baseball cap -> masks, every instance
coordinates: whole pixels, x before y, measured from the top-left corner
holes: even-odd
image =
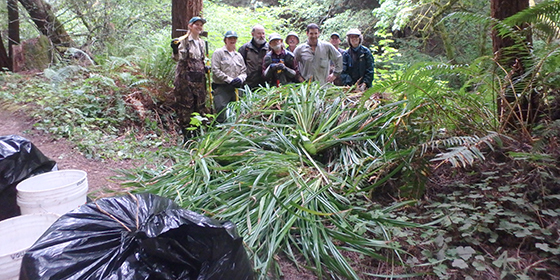
[[[197,21],[202,21],[203,24],[206,23],[206,20],[200,17],[196,16],[194,17],[193,17],[189,20],[189,24],[195,23]]]

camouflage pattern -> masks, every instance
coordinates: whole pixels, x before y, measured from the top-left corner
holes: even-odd
[[[190,120],[193,112],[198,112],[201,116],[209,113],[206,103],[207,93],[206,84],[205,67],[203,59],[195,59],[187,57],[178,61],[175,77],[174,86],[174,95],[176,99],[176,110],[179,122],[179,123],[183,129],[190,126]]]

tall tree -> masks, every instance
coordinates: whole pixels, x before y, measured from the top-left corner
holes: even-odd
[[[535,104],[535,96],[530,92],[519,99],[519,93],[516,89],[524,88],[517,82],[519,77],[522,77],[529,65],[526,65],[529,57],[529,51],[527,48],[531,42],[531,36],[528,30],[527,24],[519,26],[512,27],[520,31],[527,30],[525,42],[521,43],[510,36],[501,36],[495,27],[492,33],[493,50],[495,61],[507,72],[505,82],[505,86],[497,100],[497,107],[502,125],[515,128],[524,128],[523,123],[530,123],[534,121],[537,108]],[[503,20],[529,7],[529,0],[491,0],[491,16],[496,19]]]
[[[6,69],[13,70],[9,67],[11,67],[11,63],[9,61],[8,55],[4,45],[3,42],[1,32],[0,33],[0,71],[2,71]]]
[[[8,18],[9,21],[8,26],[8,69],[13,71],[13,50],[12,46],[16,45],[20,43],[19,13],[18,4],[17,0],[7,0]]]
[[[496,19],[503,20],[529,7],[529,0],[491,0],[491,16]],[[512,66],[515,62],[516,54],[508,55],[504,54],[503,50],[507,48],[514,47],[517,43],[510,37],[503,37],[498,34],[496,29],[492,34],[493,50],[495,54],[499,55],[499,60],[507,63],[507,66]],[[524,28],[527,26],[519,26],[518,29]],[[530,37],[526,39],[530,41]]]
[[[56,17],[49,4],[43,0],[18,0],[27,11],[41,33],[48,37],[53,44],[58,47],[70,47],[75,45],[73,41],[66,31],[63,25]]]
[[[185,33],[184,31],[177,31],[180,30],[186,30],[188,26],[188,21],[194,16],[202,16],[203,0],[172,0],[172,38],[176,38],[179,37]]]

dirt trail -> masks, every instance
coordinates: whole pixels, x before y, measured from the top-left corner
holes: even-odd
[[[85,158],[75,147],[74,145],[65,139],[61,139],[55,140],[53,136],[33,128],[35,121],[22,112],[12,112],[0,106],[0,136],[11,135],[13,134],[21,136],[31,141],[44,155],[57,162],[58,170],[67,169],[78,169],[88,172],[89,197],[93,198],[106,197],[115,195],[112,191],[122,190],[121,186],[116,182],[112,181],[110,178],[117,175],[116,169],[125,169],[132,168],[133,164],[129,161],[120,161],[118,162],[110,160],[99,161]],[[311,273],[304,270],[299,270],[290,262],[281,257],[279,261],[284,274],[283,280],[314,280],[318,278]]]
[[[34,120],[27,116],[21,112],[13,112],[0,107],[0,136],[11,135],[13,134],[21,136],[31,141],[44,155],[57,162],[58,170],[67,169],[77,169],[86,171],[88,175],[89,196],[94,198],[99,197],[111,196],[113,193],[107,193],[108,190],[119,190],[121,186],[110,178],[116,175],[115,169],[130,168],[132,164],[127,161],[116,162],[111,160],[105,160],[103,161],[88,159],[79,152],[72,143],[64,139],[55,140],[53,136],[33,128]]]

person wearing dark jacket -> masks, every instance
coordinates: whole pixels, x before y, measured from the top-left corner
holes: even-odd
[[[265,86],[265,80],[262,74],[262,65],[263,59],[266,54],[269,50],[269,47],[266,41],[265,36],[265,31],[263,25],[255,25],[252,29],[251,33],[252,35],[252,40],[246,43],[239,48],[238,52],[243,56],[247,69],[247,75],[246,84],[253,90],[261,86]]]
[[[269,38],[269,48],[271,49],[265,56],[263,62],[263,75],[265,78],[267,83],[272,86],[278,86],[291,83],[296,82],[298,73],[297,68],[297,64],[292,53],[284,49],[282,37],[276,33],[272,33]]]
[[[370,50],[362,45],[363,39],[361,32],[357,29],[350,29],[347,33],[347,39],[349,44],[349,48],[343,55],[343,70],[340,77],[342,81],[343,85],[350,86],[355,85],[361,89],[371,88],[374,74],[374,60]]]

